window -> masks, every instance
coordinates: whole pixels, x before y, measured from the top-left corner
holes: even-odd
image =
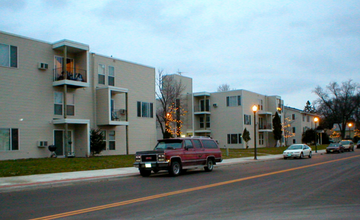
[[[15,46],[3,44],[0,44],[0,66],[11,67],[17,68],[18,66],[18,54],[17,47]]]
[[[115,150],[115,131],[109,131],[109,150]]]
[[[296,139],[293,139],[293,144],[296,144]]]
[[[16,128],[0,128],[0,151],[8,151],[19,150],[19,130]]]
[[[195,148],[199,149],[203,148],[202,147],[200,140],[198,140],[194,139],[193,141]]]
[[[74,94],[72,93],[68,93],[66,94],[67,102],[66,100],[67,104],[67,115],[72,116],[74,116],[75,110]]]
[[[226,99],[226,105],[229,107],[240,106],[241,104],[241,96],[227,96]]]
[[[239,134],[228,134],[227,137],[227,143],[230,144],[241,144],[242,142],[242,135],[241,133]]]
[[[214,140],[201,140],[203,144],[204,148],[210,149],[214,149],[218,148],[218,146]]]
[[[101,64],[99,64],[98,69],[98,84],[105,84],[105,65]]]
[[[63,113],[62,114],[63,104],[63,93],[61,92],[55,92],[54,95],[54,114],[57,115],[62,115]]]
[[[210,116],[206,116],[206,127],[209,128],[210,128]]]
[[[259,145],[264,145],[264,133],[260,132],[259,135]]]
[[[200,123],[199,127],[200,125],[200,128],[204,128],[204,117],[200,117],[199,119]]]
[[[110,86],[114,86],[115,84],[115,75],[114,68],[113,66],[109,66],[108,69],[108,83]]]
[[[302,118],[303,118],[303,122],[305,122],[305,115],[303,115]]]
[[[244,118],[244,124],[247,125],[251,125],[251,115],[246,115],[245,113]]]
[[[102,130],[101,133],[103,137],[103,142],[105,142],[105,151],[107,149],[106,146],[106,142],[107,138],[106,134],[106,130]]]
[[[153,118],[153,103],[143,102],[139,102],[138,100],[137,105],[137,116],[140,117],[148,117]]]
[[[186,146],[189,150],[190,149],[194,148],[192,143],[191,140],[185,140],[185,148]]]
[[[209,99],[206,99],[206,102],[203,98],[201,101],[200,99],[200,111],[209,111],[210,101]]]
[[[292,133],[296,133],[296,127],[292,127]]]
[[[292,114],[292,120],[295,120],[296,116],[295,118],[295,114]]]
[[[307,118],[307,122],[310,122],[310,118],[308,114]]]

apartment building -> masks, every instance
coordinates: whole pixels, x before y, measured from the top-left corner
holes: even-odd
[[[293,108],[288,106],[284,106],[284,122],[283,126],[284,128],[285,144],[288,145],[299,143],[302,143],[302,135],[306,130],[311,129],[315,129],[319,124],[315,124],[314,118],[318,116],[317,115],[313,113],[309,113],[299,109]]]
[[[256,135],[257,147],[266,147],[275,146],[276,142],[273,137],[272,120],[276,112],[282,115],[283,101],[280,96],[267,96],[245,90],[234,90],[223,92],[192,92],[192,82],[191,78],[175,74],[175,79],[182,82],[186,89],[183,93],[184,101],[187,105],[187,113],[183,120],[184,124],[182,128],[182,136],[207,136],[217,140],[221,147],[236,148],[246,148],[246,144],[241,137],[245,127],[250,133],[251,140],[247,143],[250,148],[255,146],[254,131]],[[256,125],[254,122],[254,113],[251,108],[255,105],[259,108],[255,115],[256,121]]]
[[[116,59],[90,52],[89,45],[67,40],[51,43],[3,32],[0,33],[0,160],[24,158],[40,158],[49,156],[48,145],[55,145],[57,156],[67,156],[86,157],[90,155],[90,129],[101,129],[106,137],[106,149],[101,155],[131,154],[138,150],[145,150],[156,143],[156,134],[154,109],[155,97],[155,68]]]

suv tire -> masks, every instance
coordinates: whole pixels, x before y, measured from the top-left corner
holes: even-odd
[[[179,175],[181,172],[181,166],[179,162],[177,161],[172,161],[169,170],[170,175],[175,176]]]
[[[210,172],[212,171],[214,167],[214,163],[212,159],[208,159],[206,165],[206,167],[204,167],[205,171]]]

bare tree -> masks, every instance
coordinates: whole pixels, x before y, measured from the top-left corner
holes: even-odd
[[[223,84],[219,86],[217,90],[219,92],[231,91],[230,90],[230,85],[228,84]]]
[[[156,114],[157,121],[163,135],[163,138],[168,138],[173,136],[173,134],[180,135],[182,123],[181,118],[186,112],[181,106],[182,102],[182,94],[186,87],[179,81],[175,80],[173,75],[164,75],[164,70],[158,70],[158,73],[156,83],[156,96],[158,104]]]
[[[335,82],[331,82],[326,88],[325,90],[319,86],[315,87],[314,93],[319,97],[316,101],[317,106],[317,113],[323,115],[324,119],[327,123],[328,128],[333,124],[337,123],[340,129],[342,138],[345,138],[346,124],[350,121],[352,121],[355,113],[359,108],[360,104],[360,90],[359,84],[352,82],[352,79],[342,83],[341,86]]]

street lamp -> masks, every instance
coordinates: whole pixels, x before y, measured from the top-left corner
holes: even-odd
[[[252,110],[254,113],[254,160],[257,160],[257,150],[256,135],[256,113],[258,109],[257,105],[253,105]]]
[[[351,133],[350,128],[354,125],[350,122],[348,123],[349,133],[349,138],[351,138]]]
[[[319,120],[319,118],[317,117],[314,118],[315,126],[315,142],[314,140],[315,144],[315,153],[317,153],[317,142],[316,144],[317,139],[317,135],[316,131],[317,123]]]

